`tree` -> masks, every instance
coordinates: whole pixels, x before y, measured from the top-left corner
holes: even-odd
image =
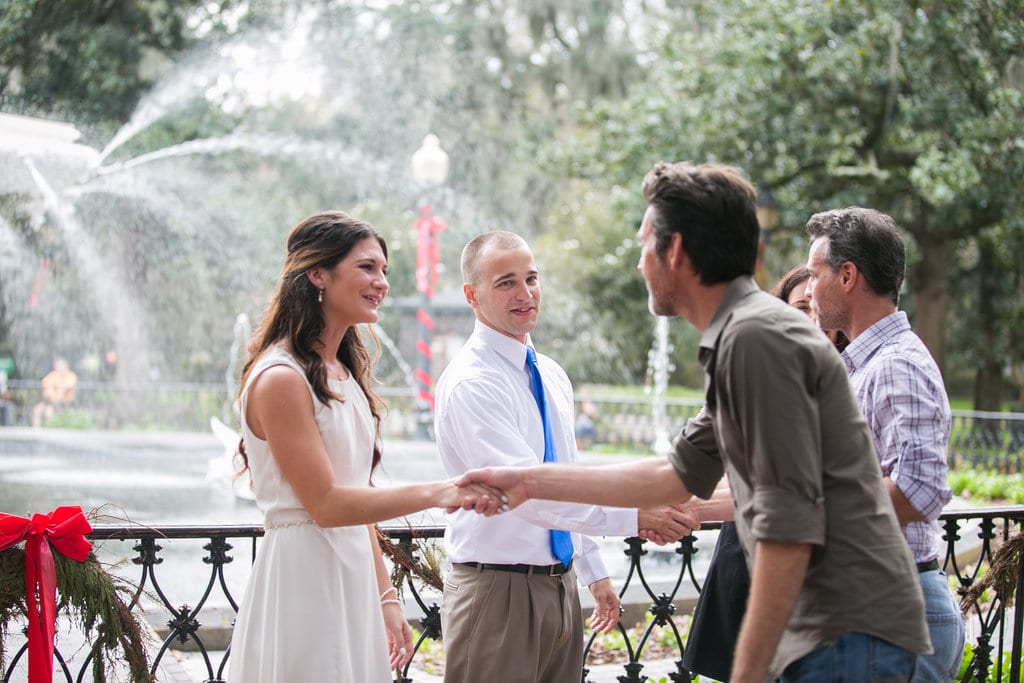
[[[210,15],[219,16],[220,7],[233,4],[231,0],[214,5],[196,0],[173,2],[166,0],[99,0],[92,2],[51,3],[34,0],[8,0],[0,13],[0,107],[9,112],[75,121],[81,124],[106,126],[127,118],[144,90],[157,78],[168,59],[180,54],[192,45],[192,33],[187,21],[218,6]]]
[[[947,383],[968,393],[972,381],[975,410],[999,411],[1007,401],[1018,411],[1024,409],[1024,360],[1022,354],[1024,322],[1024,250],[1019,242],[1022,231],[1014,231],[1000,224],[966,241],[957,251],[950,277],[952,297],[947,328],[951,338],[958,342],[950,347],[954,372],[952,377],[947,377]]]
[[[1024,96],[1021,89],[1024,48],[1024,6],[1014,0],[958,1],[837,0],[826,3],[808,0],[731,1],[697,4],[691,27],[680,25],[661,51],[647,80],[623,103],[586,111],[580,122],[601,145],[589,161],[571,157],[586,177],[610,183],[636,183],[652,162],[662,158],[724,161],[742,166],[752,179],[769,183],[783,207],[783,226],[798,236],[809,214],[824,208],[856,204],[872,206],[893,215],[912,238],[919,260],[912,264],[909,277],[916,328],[941,365],[944,361],[944,329],[951,258],[962,241],[998,225],[1019,235],[1022,198],[1016,188],[1024,172]]]

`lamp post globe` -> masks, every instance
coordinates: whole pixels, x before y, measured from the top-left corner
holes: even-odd
[[[427,186],[439,186],[444,184],[447,179],[449,168],[449,158],[446,152],[441,148],[439,139],[435,134],[431,133],[425,136],[419,149],[414,152],[411,159],[410,166],[413,179],[419,184]]]

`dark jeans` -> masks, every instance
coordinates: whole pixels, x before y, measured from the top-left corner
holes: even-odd
[[[886,641],[862,633],[846,633],[788,666],[779,679],[780,683],[904,683],[910,680],[915,668],[916,655]]]

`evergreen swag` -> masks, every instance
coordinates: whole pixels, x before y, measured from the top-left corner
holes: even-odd
[[[150,675],[147,651],[140,619],[130,608],[133,589],[130,583],[107,572],[91,551],[84,562],[79,563],[55,551],[53,555],[57,584],[57,614],[68,614],[92,644],[91,653],[94,683],[106,683],[108,671],[113,670],[109,659],[118,649],[122,652],[133,683],[149,683],[155,679]],[[15,546],[0,552],[0,676],[6,668],[4,647],[12,620],[26,618],[24,550]]]

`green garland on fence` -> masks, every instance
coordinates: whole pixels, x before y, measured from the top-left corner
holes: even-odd
[[[122,653],[133,683],[149,683],[155,679],[150,675],[148,657],[143,627],[140,619],[130,608],[134,587],[128,582],[108,572],[91,551],[85,562],[80,563],[53,551],[57,583],[57,613],[68,615],[92,643],[93,683],[107,683],[107,670],[112,670],[110,657],[118,650]],[[0,551],[0,675],[5,667],[5,644],[12,619],[26,618],[24,550],[18,546]]]

